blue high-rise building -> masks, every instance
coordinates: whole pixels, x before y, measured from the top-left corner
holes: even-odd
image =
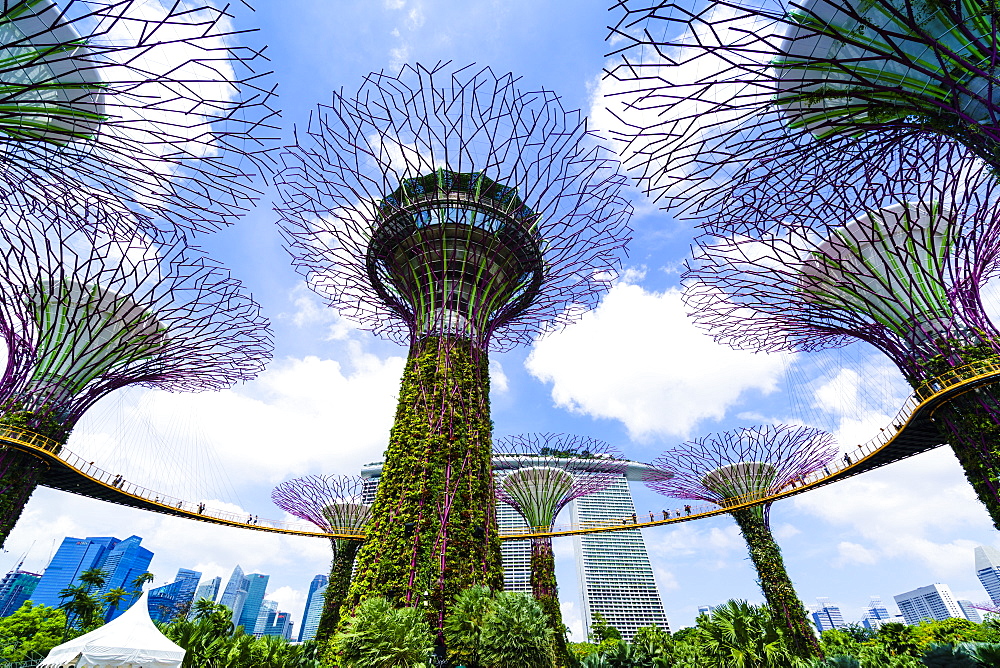
[[[11,615],[23,605],[31,596],[41,578],[41,575],[21,570],[20,566],[6,574],[0,582],[0,617],[5,617]]]
[[[862,625],[871,630],[878,630],[880,626],[890,619],[890,614],[879,596],[873,596],[862,620]]]
[[[290,613],[278,611],[268,613],[264,627],[260,635],[280,636],[290,641],[293,631],[293,624]]]
[[[244,627],[245,632],[252,634],[255,629],[269,579],[269,575],[254,573],[246,575],[247,584],[245,601],[236,624]]]
[[[232,609],[232,619],[235,623],[240,618],[243,606],[246,599],[248,582],[241,567],[237,564],[218,603]]]
[[[303,642],[315,637],[324,602],[324,595],[328,580],[326,575],[318,574],[311,581],[302,618],[298,641]]]
[[[140,545],[142,539],[134,535],[119,542],[109,550],[100,568],[107,574],[105,584],[100,593],[105,594],[113,589],[120,588],[132,593],[118,605],[110,611],[105,621],[110,621],[123,613],[134,603],[141,593],[140,589],[135,585],[135,580],[140,576],[148,572],[153,553]]]
[[[42,575],[32,595],[33,603],[57,607],[63,602],[59,595],[60,591],[78,582],[79,575],[85,571],[95,568],[103,568],[106,556],[120,541],[113,537],[92,537],[84,538],[66,537]]]
[[[148,597],[150,617],[155,621],[167,622],[180,615],[186,615],[192,604],[199,581],[202,573],[181,567],[178,571],[174,582],[151,590]]]
[[[1000,551],[992,547],[986,546],[978,546],[975,550],[975,568],[979,579],[994,604],[1000,604]]]
[[[193,600],[206,599],[212,602],[215,602],[218,596],[221,585],[221,577],[217,576],[201,584],[197,588]]]
[[[838,606],[831,604],[827,598],[818,598],[819,608],[812,616],[817,629],[821,633],[825,631],[837,629],[846,626],[841,612]]]

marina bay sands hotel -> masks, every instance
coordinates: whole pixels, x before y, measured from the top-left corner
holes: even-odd
[[[598,612],[629,641],[638,628],[651,625],[669,629],[661,597],[657,588],[643,538],[639,528],[619,531],[573,536],[575,557],[582,601],[584,635],[589,634],[589,625]],[[628,481],[640,481],[647,466],[637,462],[629,462],[625,473],[604,490],[576,499],[560,517],[565,524],[567,511],[572,525],[608,523],[631,517],[636,513]],[[502,551],[506,590],[530,593],[530,540],[513,540],[502,542]],[[367,504],[373,502],[382,468],[382,461],[365,465],[360,474],[365,478],[364,499]],[[525,529],[526,525],[520,515],[508,504],[498,503],[498,520],[501,531]],[[509,467],[509,462],[499,456],[494,458],[494,470],[499,472]],[[577,642],[587,639],[571,638]]]

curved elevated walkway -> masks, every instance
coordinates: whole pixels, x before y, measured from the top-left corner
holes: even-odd
[[[831,464],[828,469],[804,478],[798,484],[770,497],[747,499],[725,508],[710,504],[685,507],[682,500],[672,500],[672,509],[651,518],[631,517],[603,525],[558,525],[549,530],[505,534],[502,538],[507,540],[546,536],[559,536],[612,531],[677,523],[725,513],[735,508],[745,507],[776,500],[817,488],[927,451],[943,444],[933,422],[934,412],[954,397],[1000,380],[1000,362],[983,361],[956,368],[918,388],[908,399],[891,425],[880,430],[877,436]],[[105,471],[44,436],[12,427],[0,426],[0,447],[14,448],[39,458],[47,467],[41,481],[44,486],[129,507],[228,526],[293,535],[334,538],[359,539],[364,536],[359,533],[327,534],[306,523],[276,521],[209,507],[202,501],[188,501],[162,494]]]

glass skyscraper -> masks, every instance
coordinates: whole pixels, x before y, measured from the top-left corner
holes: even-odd
[[[839,629],[845,627],[846,625],[839,607],[830,603],[829,599],[825,598],[817,598],[819,605],[817,611],[812,613],[812,617],[816,626],[817,630],[821,633],[825,631]]]
[[[979,579],[994,604],[1000,605],[1000,551],[990,546],[977,546],[974,551],[976,572]]]
[[[193,570],[180,568],[174,582],[151,590],[148,595],[150,616],[154,621],[167,622],[180,615],[185,617],[190,610],[201,575],[201,573]]]
[[[932,584],[893,597],[902,614],[906,624],[914,625],[925,619],[934,620],[944,620],[950,618],[966,618],[956,601],[948,585]]]
[[[318,574],[311,581],[302,618],[298,641],[303,642],[315,637],[324,602],[324,593],[327,585],[328,577],[322,574]]]
[[[255,632],[260,611],[269,579],[269,575],[257,573],[252,573],[244,576],[247,583],[245,600],[236,625],[244,627],[245,632],[251,634]]]
[[[232,609],[232,620],[236,623],[240,618],[245,600],[247,595],[247,588],[248,582],[241,567],[238,564],[235,568],[219,601],[220,604]]]
[[[41,575],[21,570],[20,566],[6,574],[0,582],[0,617],[5,617],[11,615],[22,606],[25,601],[29,599],[40,581]]]
[[[877,630],[884,623],[890,619],[890,614],[879,596],[873,596],[870,601],[868,607],[862,620],[862,625],[871,630]]]
[[[574,536],[578,575],[583,599],[583,620],[585,637],[595,614],[599,613],[627,640],[631,640],[638,628],[653,625],[668,631],[669,626],[641,532],[638,528],[611,532]],[[635,509],[629,487],[628,480],[641,480],[646,465],[630,461],[626,474],[618,478],[604,490],[576,499],[572,504],[572,521],[574,525],[630,521],[634,517]]]
[[[84,538],[66,537],[40,579],[32,597],[33,602],[57,608],[63,602],[58,593],[68,587],[78,583],[79,574],[97,567],[106,573],[105,586],[95,594],[102,594],[119,587],[134,592],[133,581],[148,569],[153,553],[139,545],[142,539],[136,535],[123,540],[112,537],[90,537]],[[116,617],[127,609],[136,598],[137,594],[124,599],[112,616]]]
[[[199,585],[196,590],[193,600],[196,601],[202,599],[206,599],[212,602],[215,602],[218,596],[221,585],[221,577],[217,576]]]

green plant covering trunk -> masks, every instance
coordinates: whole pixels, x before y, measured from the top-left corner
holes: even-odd
[[[328,583],[323,595],[324,601],[323,609],[318,623],[315,638],[317,642],[323,643],[330,639],[335,632],[340,620],[342,606],[348,594],[355,558],[361,545],[361,541],[331,539],[334,556],[332,562]]]
[[[0,441],[0,549],[19,519],[30,497],[37,487],[40,478],[46,467],[45,463],[34,455],[4,445]],[[69,436],[70,429],[56,420],[48,410],[28,411],[16,404],[8,404],[3,411],[0,424],[37,433],[63,444]]]
[[[555,561],[551,538],[532,538],[531,543],[531,584],[533,596],[547,615],[553,634],[556,656],[559,665],[569,665],[569,652],[566,642],[566,631],[561,614],[555,572]]]
[[[382,595],[394,605],[425,605],[434,628],[440,628],[448,605],[457,593],[475,584],[502,589],[502,570],[492,477],[488,361],[485,352],[474,350],[468,340],[447,337],[428,337],[414,345],[403,374],[398,406],[364,544],[359,552],[357,572],[348,597],[349,610],[365,599]]]
[[[788,648],[795,656],[804,659],[823,656],[807,617],[807,613],[797,594],[785,568],[779,547],[774,540],[765,516],[766,509],[760,506],[731,511],[748,545],[749,554],[758,574],[759,582],[768,605],[782,626]]]

